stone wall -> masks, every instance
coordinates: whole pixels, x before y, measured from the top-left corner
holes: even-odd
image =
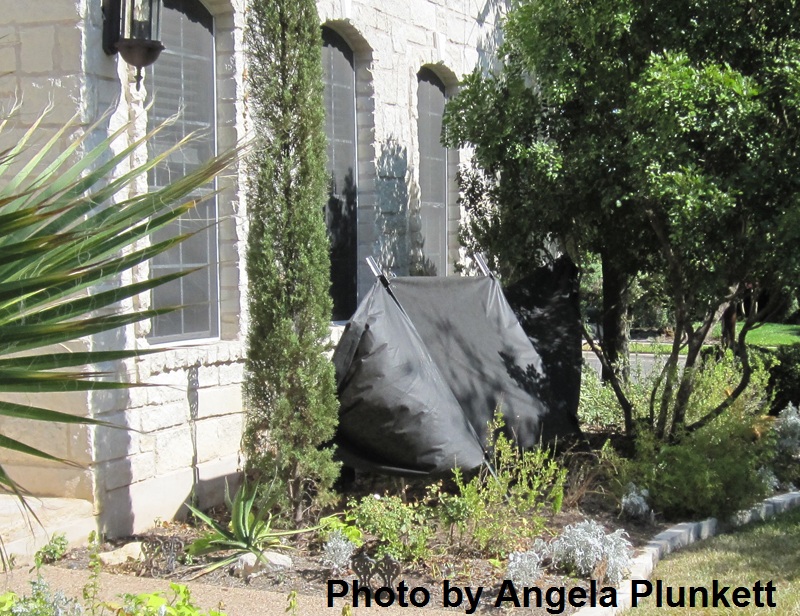
[[[382,266],[398,275],[405,275],[422,258],[422,239],[419,215],[419,165],[417,125],[417,74],[423,66],[432,69],[445,84],[448,96],[454,94],[461,79],[476,67],[488,68],[495,63],[495,53],[500,41],[499,21],[507,9],[508,0],[411,0],[401,3],[387,3],[374,0],[321,0],[317,3],[322,23],[342,35],[354,51],[356,67],[358,150],[358,291],[360,300],[375,280],[365,263],[366,256],[373,256]],[[448,275],[459,258],[457,233],[460,216],[455,172],[467,153],[454,151],[450,157],[448,220]]]
[[[131,382],[144,385],[122,392],[92,394],[90,405],[94,417],[133,429],[126,431],[98,427],[94,432],[95,501],[101,530],[113,535],[139,532],[153,525],[154,519],[169,519],[184,512],[183,503],[191,500],[203,507],[221,503],[225,481],[233,480],[240,467],[240,446],[243,422],[241,387],[243,376],[243,342],[246,330],[244,253],[247,227],[241,168],[235,168],[218,180],[218,207],[220,332],[219,339],[155,345],[147,338],[151,326],[147,320],[125,330],[122,345],[137,348],[161,348],[165,351],[127,363],[120,371],[127,371]],[[246,139],[243,87],[244,62],[243,49],[244,2],[240,0],[210,0],[204,3],[215,18],[217,144],[220,151]],[[123,104],[116,109],[124,118],[143,117],[145,121],[138,134],[146,127],[146,69],[141,93],[131,86],[132,72],[120,61]],[[145,295],[132,302],[130,308],[149,308],[149,296]],[[131,273],[133,280],[150,275],[146,265]],[[100,340],[99,345],[121,344]]]
[[[30,4],[13,0],[0,0],[0,113],[7,124],[2,133],[2,149],[11,147],[21,140],[26,131],[46,113],[26,150],[33,153],[50,138],[56,130],[81,111],[82,71],[82,51],[85,28],[85,9],[83,1],[41,0],[33,11]],[[93,478],[89,468],[92,458],[90,429],[84,426],[48,425],[0,418],[0,433],[45,449],[53,455],[74,461],[78,466],[68,466],[7,451],[2,452],[3,467],[26,486],[36,485],[36,490],[47,494],[58,493],[91,500],[93,493]],[[20,395],[15,398],[27,404],[47,406],[76,415],[85,415],[87,411],[87,395],[77,392],[58,396],[57,400],[41,395]],[[5,181],[22,166],[23,155],[1,179]],[[70,142],[66,137],[52,149],[54,154],[63,152]],[[89,342],[81,341],[68,346],[73,351],[85,350]]]
[[[0,430],[80,465],[69,466],[2,451],[0,458],[11,475],[35,495],[78,498],[94,502],[100,528],[111,536],[138,532],[151,526],[156,518],[167,519],[179,513],[183,502],[193,498],[203,506],[221,502],[225,480],[237,472],[243,417],[241,395],[244,318],[244,242],[247,228],[240,170],[236,167],[219,180],[219,254],[220,338],[163,346],[164,352],[103,368],[113,371],[118,379],[142,386],[127,390],[59,395],[21,396],[28,402],[97,419],[125,428],[43,425],[0,418]],[[3,135],[4,146],[33,123],[45,108],[52,107],[37,133],[39,143],[75,116],[76,132],[100,120],[100,128],[87,146],[95,145],[104,135],[123,126],[129,126],[111,148],[117,152],[145,134],[147,125],[147,69],[140,91],[134,87],[134,71],[121,60],[102,51],[102,18],[100,1],[42,0],[33,11],[29,4],[15,0],[0,0],[0,102],[6,112],[18,104],[22,106]],[[242,47],[244,8],[243,0],[209,0],[205,4],[215,17],[217,108],[217,140],[220,151],[245,139]],[[150,348],[147,321],[76,343],[75,349]],[[145,295],[120,303],[120,311],[148,308],[149,296]],[[150,274],[146,265],[120,276],[120,283],[142,279]],[[139,148],[128,163],[120,165],[118,174],[145,160],[146,148]],[[120,199],[148,189],[144,176]]]
[[[74,497],[94,502],[100,528],[110,535],[133,534],[180,513],[182,504],[191,498],[204,507],[221,501],[225,479],[234,476],[241,463],[243,351],[247,326],[244,254],[247,226],[243,171],[237,167],[221,180],[219,236],[220,338],[162,346],[163,352],[107,367],[120,378],[138,386],[122,391],[45,397],[42,405],[103,420],[128,429],[50,426],[40,429],[0,419],[1,432],[46,442],[48,450],[80,464],[76,468],[0,453],[0,460],[33,494]],[[395,273],[406,274],[420,254],[417,112],[417,73],[423,66],[433,69],[453,94],[461,78],[476,66],[490,66],[498,41],[496,22],[505,10],[505,0],[414,0],[395,4],[374,0],[319,0],[320,22],[338,31],[354,50],[356,66],[358,145],[358,289],[361,297],[374,281],[363,261],[369,254]],[[141,91],[133,86],[133,70],[118,58],[105,56],[101,47],[102,19],[99,0],[37,0],[36,9],[19,0],[0,0],[0,102],[6,112],[19,100],[24,106],[10,129],[14,135],[25,129],[51,101],[53,108],[41,131],[45,135],[77,114],[77,124],[86,126],[100,119],[107,132],[130,125],[113,148],[117,151],[146,132],[147,69]],[[230,147],[247,135],[244,88],[243,31],[246,0],[203,0],[215,17],[218,148]],[[83,349],[150,348],[148,321],[80,342]],[[454,180],[459,155],[452,157],[448,228],[448,272],[458,257],[456,234],[460,217]],[[150,299],[145,295],[122,303],[120,310],[148,308]],[[120,283],[142,279],[150,273],[145,265],[121,277]],[[145,161],[146,149],[140,148],[131,158],[131,165]],[[132,193],[147,191],[145,178],[131,188]]]

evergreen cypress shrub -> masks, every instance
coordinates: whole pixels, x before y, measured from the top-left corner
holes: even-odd
[[[248,162],[248,203],[249,233],[246,262],[249,285],[249,329],[244,392],[247,412],[243,444],[249,470],[273,483],[282,494],[283,513],[300,526],[310,512],[328,502],[338,471],[331,448],[322,446],[334,436],[338,413],[333,366],[324,354],[328,344],[331,303],[329,296],[329,254],[323,211],[327,191],[320,25],[314,0],[250,0],[246,29],[248,95],[247,102],[257,141]]]

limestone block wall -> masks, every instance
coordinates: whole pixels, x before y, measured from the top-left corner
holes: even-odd
[[[137,363],[137,379],[148,386],[130,389],[125,396],[95,396],[94,409],[97,416],[116,424],[131,427],[129,431],[101,428],[95,429],[95,456],[93,462],[95,474],[99,520],[102,530],[113,535],[138,532],[152,526],[155,519],[169,519],[181,513],[183,502],[193,501],[205,507],[221,502],[225,480],[233,480],[240,463],[239,454],[243,422],[241,390],[242,377],[242,344],[238,341],[220,341],[215,343],[167,350]]]
[[[13,130],[20,131],[31,125],[45,108],[53,107],[45,123],[46,127],[58,127],[71,118],[78,109],[82,76],[82,49],[85,19],[84,0],[38,0],[34,7],[31,3],[14,0],[0,0],[0,103],[6,113],[18,102],[24,103],[23,112],[16,118]]]
[[[100,346],[121,344],[129,348],[160,349],[164,351],[128,362],[117,371],[127,373],[130,382],[142,385],[122,392],[92,394],[90,404],[93,416],[117,425],[126,425],[132,430],[124,431],[101,427],[94,430],[94,456],[95,500],[100,529],[110,535],[132,534],[151,527],[156,519],[170,519],[185,512],[183,505],[187,500],[204,507],[222,503],[225,481],[234,481],[240,465],[240,449],[243,421],[241,386],[243,378],[243,344],[246,328],[244,255],[247,227],[242,170],[238,165],[218,179],[219,338],[174,344],[152,344],[148,337],[151,323],[143,321],[116,335],[124,339],[111,342],[99,335],[95,342]],[[217,138],[218,150],[229,148],[246,138],[243,86],[244,65],[243,46],[244,6],[243,0],[209,0],[203,2],[214,17]],[[95,74],[100,108],[110,99],[118,102],[116,112],[123,118],[142,117],[132,138],[146,128],[147,69],[140,93],[131,86],[130,70],[120,61],[118,78],[109,85],[99,73]],[[129,308],[148,308],[151,300],[147,294],[134,299]],[[150,275],[146,265],[128,274],[135,280]]]
[[[82,81],[82,54],[85,14],[83,2],[66,0],[43,0],[34,7],[29,3],[10,0],[0,0],[0,115],[8,122],[1,135],[3,149],[15,145],[44,112],[48,112],[30,142],[29,151],[34,152],[51,137],[56,130],[80,112]],[[85,426],[46,425],[0,417],[0,433],[46,450],[53,455],[74,461],[78,466],[69,466],[7,451],[2,452],[3,467],[16,479],[26,486],[36,485],[42,493],[53,494],[58,493],[91,501],[93,493],[93,478],[89,467],[92,457],[91,430]],[[28,395],[6,396],[24,403],[44,406],[75,415],[86,415],[88,395],[77,392],[58,396]],[[68,346],[74,351],[85,350],[88,342],[80,341]],[[62,152],[68,145],[68,137],[53,148],[54,154]],[[20,168],[25,157],[21,156],[19,161],[1,181]]]
[[[220,178],[218,205],[220,336],[215,339],[162,346],[164,352],[101,367],[135,386],[128,390],[63,395],[23,396],[31,403],[104,421],[125,428],[43,425],[0,419],[0,430],[77,464],[69,466],[0,451],[0,459],[10,474],[35,495],[75,497],[93,502],[100,529],[111,536],[138,532],[151,526],[156,518],[167,519],[179,513],[184,502],[192,498],[203,507],[222,501],[224,480],[237,474],[242,426],[242,340],[245,329],[243,253],[247,227],[238,165]],[[33,11],[31,3],[14,0],[0,0],[0,70],[0,103],[6,112],[19,102],[22,106],[4,137],[5,145],[32,124],[45,107],[53,108],[37,132],[41,142],[74,116],[78,129],[100,121],[100,129],[89,143],[89,148],[118,127],[128,127],[112,147],[116,152],[145,134],[147,126],[147,71],[140,91],[133,86],[133,70],[116,57],[103,53],[101,2],[93,0],[42,0]],[[203,0],[215,19],[217,148],[229,148],[245,138],[242,47],[244,8],[243,0]],[[149,322],[144,322],[78,342],[75,349],[150,349]],[[108,284],[112,285],[146,278],[149,274],[146,264]],[[148,308],[151,299],[144,295],[121,303],[119,311]],[[147,178],[143,177],[118,198],[123,199],[147,190]],[[146,148],[139,148],[117,173],[146,160]]]
[[[373,256],[384,267],[399,275],[406,275],[422,257],[422,238],[419,214],[419,137],[417,133],[417,74],[423,66],[432,69],[445,84],[448,96],[456,93],[460,79],[477,67],[487,69],[495,64],[495,54],[500,41],[499,23],[508,8],[508,0],[411,0],[401,3],[391,3],[374,0],[320,0],[317,4],[322,23],[342,35],[354,51],[356,69],[358,144],[358,293],[361,298],[375,281],[364,261],[367,256]],[[455,178],[459,163],[466,160],[468,152],[451,152],[448,212],[448,274],[459,257],[457,234],[461,215]]]
[[[0,461],[34,494],[72,497],[93,501],[100,529],[111,535],[133,534],[180,513],[183,503],[191,498],[204,507],[221,501],[225,479],[234,476],[241,463],[243,351],[247,328],[245,254],[247,224],[243,169],[237,166],[220,180],[218,237],[220,322],[218,338],[155,346],[162,352],[103,367],[135,387],[120,391],[41,397],[36,403],[108,422],[126,429],[52,426],[34,428],[0,419],[0,433],[30,438],[50,451],[78,463],[74,468],[0,453]],[[347,40],[355,53],[358,141],[358,290],[362,296],[374,281],[363,260],[369,254],[397,274],[407,274],[421,254],[417,112],[417,74],[422,67],[432,68],[453,94],[461,78],[475,67],[491,65],[498,42],[497,23],[506,9],[506,0],[414,0],[392,4],[381,0],[318,0],[321,23],[335,29]],[[147,71],[140,91],[133,86],[133,70],[117,58],[102,53],[102,18],[99,0],[37,0],[35,10],[30,1],[0,0],[0,104],[5,112],[21,100],[23,108],[8,130],[18,134],[32,124],[42,109],[53,104],[40,132],[46,137],[74,115],[83,127],[100,120],[106,132],[129,126],[114,146],[115,151],[145,134],[147,124]],[[215,19],[217,147],[227,148],[247,136],[243,43],[246,0],[202,0]],[[77,343],[84,349],[151,349],[148,321]],[[459,256],[456,235],[460,216],[454,179],[457,165],[468,153],[451,155],[451,187],[448,208],[448,271]],[[145,294],[122,303],[120,310],[146,309],[151,301]],[[141,280],[150,274],[146,265],[124,274],[117,283]],[[120,199],[148,190],[144,177]],[[147,158],[146,148],[138,148],[129,164],[139,164]],[[91,144],[102,138],[102,129]]]

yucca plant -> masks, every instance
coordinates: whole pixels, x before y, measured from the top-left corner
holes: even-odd
[[[211,528],[206,534],[189,545],[186,552],[192,556],[201,556],[219,552],[229,552],[225,557],[201,568],[196,577],[235,563],[240,556],[249,552],[255,555],[260,561],[265,562],[263,551],[269,549],[289,549],[281,541],[283,537],[314,531],[317,528],[309,528],[290,530],[277,530],[272,526],[274,509],[282,495],[275,488],[275,483],[263,490],[258,483],[250,484],[245,476],[232,501],[226,485],[225,501],[231,516],[230,524],[226,527],[190,504],[185,504],[196,517]],[[261,498],[256,506],[259,494]]]
[[[140,241],[196,206],[195,194],[235,160],[239,152],[234,149],[209,160],[190,173],[157,191],[129,196],[129,187],[184,144],[185,140],[136,168],[117,172],[158,129],[116,152],[111,145],[130,128],[126,126],[108,135],[100,122],[80,131],[72,122],[54,133],[43,145],[37,143],[44,114],[12,145],[3,150],[2,140],[9,127],[9,117],[0,123],[0,395],[9,392],[68,392],[123,388],[131,384],[106,379],[109,375],[90,366],[140,356],[148,351],[122,350],[75,352],[52,351],[59,345],[153,317],[166,310],[115,311],[117,303],[188,273],[184,272],[121,285],[119,275],[174,246],[188,236],[182,234],[162,242],[149,244]],[[23,403],[0,400],[0,416],[36,421],[104,425],[110,425],[88,417],[73,415]],[[45,459],[66,462],[40,449],[40,445],[20,442],[0,432],[0,447]],[[23,491],[0,466],[0,488],[23,498]],[[74,139],[62,152],[58,149],[67,137]],[[97,145],[88,145],[100,134]]]

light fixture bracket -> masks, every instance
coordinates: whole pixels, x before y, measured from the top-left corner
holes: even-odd
[[[160,39],[160,24],[162,0],[102,0],[103,26],[103,48],[106,54],[111,55],[119,53],[125,62],[137,69],[136,82],[138,90],[142,77],[142,69],[154,63],[165,48]]]

